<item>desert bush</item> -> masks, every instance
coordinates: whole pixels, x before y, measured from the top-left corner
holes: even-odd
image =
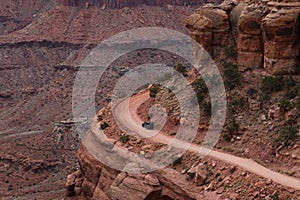
[[[176,156],[172,158],[172,165],[174,166],[178,164],[181,164],[182,162],[182,157],[176,157]]]
[[[122,135],[121,135],[119,139],[122,143],[126,143],[130,140],[129,135],[124,134]]]
[[[274,92],[280,91],[284,88],[284,84],[285,85],[283,80],[284,80],[282,76],[267,76],[263,78],[261,86],[261,92],[262,90],[261,96],[261,100],[269,100],[271,98],[271,94]]]
[[[300,99],[296,101],[295,106],[300,112]]]
[[[292,126],[293,125],[287,125],[283,127],[282,127],[277,138],[274,140],[276,148],[280,146],[287,146],[289,145],[296,140],[298,136],[297,133],[297,128]]]
[[[288,99],[282,99],[279,104],[279,106],[282,110],[286,112],[287,111],[289,111],[292,107],[292,105]]]
[[[109,128],[109,124],[105,121],[100,125],[100,129],[103,130],[107,128],[108,126]]]
[[[230,45],[226,47],[225,47],[224,51],[224,55],[228,58],[236,58],[237,56],[237,52],[235,47]]]
[[[291,75],[289,76],[284,78],[284,83],[285,87],[289,88],[288,89],[296,85],[296,81]]]
[[[203,102],[201,105],[201,106],[203,109],[205,115],[207,116],[211,116],[211,111],[212,113],[211,106],[211,102]]]
[[[103,116],[102,115],[98,115],[97,117],[98,121],[102,121],[103,120]]]
[[[281,76],[274,76],[276,77],[271,76],[267,76],[263,78],[262,83],[261,89],[263,92],[267,92],[271,94],[273,92],[280,91],[284,88],[284,84],[283,77]]]
[[[238,66],[230,62],[229,63],[225,63],[224,66],[223,72],[224,76],[224,82],[225,86],[231,90],[236,86],[240,84],[241,75],[238,69]]]
[[[246,92],[248,97],[253,98],[256,93],[257,95],[257,90],[253,88],[249,88]]]
[[[153,86],[148,90],[150,91],[149,95],[151,98],[155,98],[158,92],[159,88],[158,86]]]
[[[232,137],[233,136],[238,134],[239,124],[237,123],[235,118],[234,117],[230,117],[227,124],[226,129],[226,131],[227,133],[223,135],[224,139],[228,141],[230,141]]]
[[[191,85],[192,85],[193,89],[195,90],[196,96],[198,100],[199,104],[203,101],[205,97],[208,93],[208,89],[205,82],[202,77],[198,77],[195,81],[193,81]]]

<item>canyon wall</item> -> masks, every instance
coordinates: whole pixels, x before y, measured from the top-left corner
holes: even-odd
[[[205,2],[207,2],[203,0],[61,0],[59,1],[60,5],[69,6],[95,6],[109,8],[117,8],[130,7],[134,7],[142,4],[154,6],[159,6],[167,4],[173,5],[184,6],[188,6],[199,5]]]
[[[237,51],[237,61],[241,71],[258,68],[263,68],[269,73],[273,75],[280,75],[297,73],[299,70],[299,41],[300,2],[294,2],[248,1],[226,1],[218,6],[203,6],[186,20],[186,26],[189,28],[191,37],[197,41],[216,58],[220,56],[223,49],[232,45]]]

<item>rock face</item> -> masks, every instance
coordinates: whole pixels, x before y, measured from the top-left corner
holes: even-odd
[[[160,6],[166,4],[183,6],[194,5],[198,5],[204,2],[201,0],[60,0],[59,4],[66,6],[96,6],[106,8],[117,8],[130,7],[134,7],[143,4],[155,6]]]
[[[261,24],[263,16],[265,12],[265,7],[261,6],[250,5],[245,7],[239,18],[238,23],[238,39],[237,44],[238,58],[238,62],[242,70],[246,70],[248,68],[258,68],[262,67],[263,63],[263,46],[262,37]]]
[[[272,12],[267,15],[263,20],[262,27],[263,31],[264,51],[264,68],[268,71],[273,74],[277,74],[292,73],[296,71],[295,67],[298,59],[299,63],[299,43],[300,35],[299,37],[300,19],[300,7],[299,9],[283,10],[279,10],[276,12]]]
[[[163,200],[168,199],[191,200],[206,199],[203,195],[199,193],[199,188],[187,181],[185,176],[174,170],[169,168],[154,172],[145,174],[131,174],[114,170],[104,165],[93,157],[85,147],[84,145],[81,145],[78,154],[79,161],[81,168],[80,170],[68,176],[66,185],[67,189],[65,200],[72,199],[84,199],[119,200]],[[205,179],[207,175],[207,171],[198,166],[196,172],[201,180]]]
[[[263,68],[270,74],[275,75],[280,75],[296,73],[299,63],[299,22],[300,2],[287,2],[283,3],[271,2],[240,1],[240,2],[227,0],[218,6],[208,6],[204,5],[186,20],[186,25],[190,30],[190,34],[193,39],[197,41],[215,58],[221,56],[220,47],[223,48],[228,45],[230,40],[234,41],[237,36],[237,61],[242,72],[248,69]]]
[[[190,30],[191,37],[202,45],[208,52],[212,53],[213,57],[218,57],[220,51],[220,47],[224,47],[228,45],[229,33],[229,22],[227,13],[225,11],[214,6],[209,7],[204,7],[197,10],[196,13],[189,17],[186,21],[186,25]]]

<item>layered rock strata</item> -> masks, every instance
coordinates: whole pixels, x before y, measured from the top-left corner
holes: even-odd
[[[242,1],[238,2],[234,1],[224,1],[220,6],[203,6],[186,20],[186,25],[190,30],[191,37],[200,43],[215,58],[220,56],[220,48],[224,48],[231,40],[231,45],[236,46],[237,52],[237,61],[242,72],[248,69],[263,68],[270,74],[275,75],[282,75],[286,74],[297,73],[299,66],[299,22],[300,2],[294,2]],[[234,34],[237,29],[237,36]]]

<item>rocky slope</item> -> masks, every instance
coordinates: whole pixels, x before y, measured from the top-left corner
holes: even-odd
[[[228,46],[230,40],[236,40],[234,45],[237,49],[237,57],[240,70],[244,71],[248,69],[263,68],[269,73],[273,75],[279,75],[297,73],[299,66],[299,18],[300,2],[281,3],[264,1],[248,1],[234,2],[226,1],[220,6],[207,6],[198,9],[196,13],[189,17],[186,22],[186,25],[190,30],[191,37],[200,42],[206,49],[210,51],[215,58],[220,56],[220,48]]]

